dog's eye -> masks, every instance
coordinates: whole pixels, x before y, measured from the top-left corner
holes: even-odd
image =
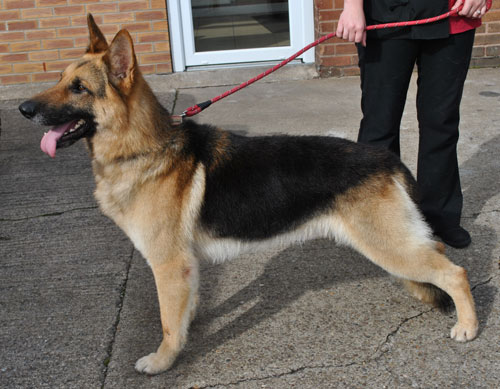
[[[71,87],[72,92],[75,93],[79,94],[87,91],[87,88],[84,86],[79,82],[76,82],[72,84]]]

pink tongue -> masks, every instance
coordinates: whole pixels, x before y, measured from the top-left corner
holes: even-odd
[[[40,146],[42,151],[47,154],[53,158],[55,157],[56,151],[57,142],[63,135],[68,130],[75,125],[76,121],[72,121],[53,128],[43,136]]]

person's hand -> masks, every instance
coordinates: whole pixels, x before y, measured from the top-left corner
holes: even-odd
[[[366,46],[366,22],[363,7],[363,0],[345,0],[344,4],[344,8],[340,16],[336,32],[336,36],[351,42],[360,43],[364,46]]]
[[[457,0],[455,4],[453,5],[452,10],[458,9],[459,7],[463,5],[462,11],[459,11],[459,15],[471,18],[476,18],[474,19],[481,18],[487,11],[486,0]]]

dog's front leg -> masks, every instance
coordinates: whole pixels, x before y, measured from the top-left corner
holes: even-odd
[[[179,255],[161,264],[151,264],[157,288],[163,334],[163,339],[157,351],[139,359],[134,367],[140,372],[151,374],[157,374],[168,369],[172,365],[185,343],[190,322],[193,318],[198,298],[198,264],[185,255]]]

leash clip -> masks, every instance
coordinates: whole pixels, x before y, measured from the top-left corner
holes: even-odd
[[[184,112],[179,115],[171,115],[171,120],[173,125],[178,125],[182,124],[183,120],[186,115],[186,113]]]

